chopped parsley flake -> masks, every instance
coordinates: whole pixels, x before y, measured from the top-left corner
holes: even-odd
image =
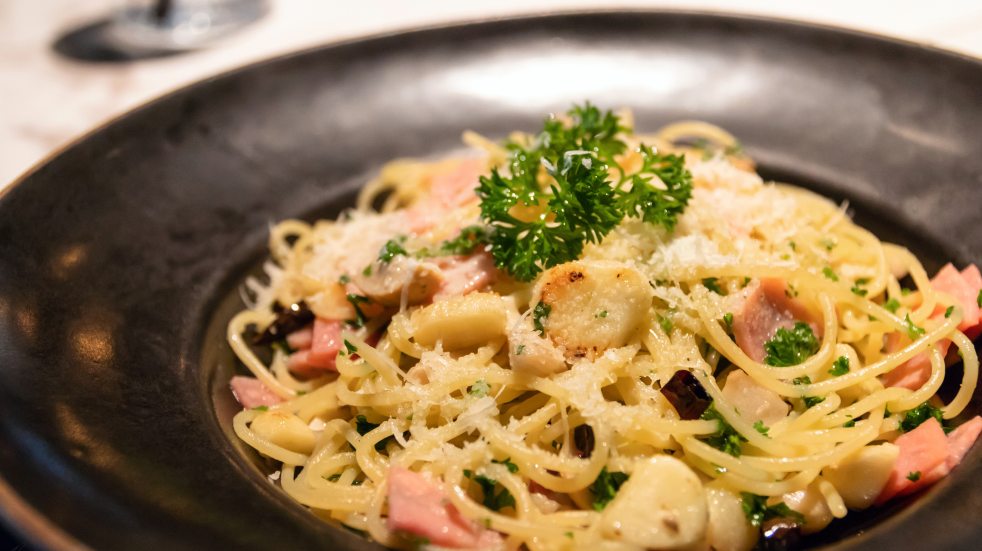
[[[444,255],[466,255],[471,253],[480,246],[488,243],[490,238],[488,230],[481,226],[473,225],[461,229],[460,233],[456,238],[444,241],[440,244],[439,252]]]
[[[722,318],[727,331],[732,333],[734,316],[732,312],[726,312]]]
[[[884,308],[892,313],[896,313],[901,305],[899,301],[895,298],[890,298],[883,306]]]
[[[484,475],[476,474],[469,470],[464,470],[464,475],[468,478],[475,481],[481,488],[484,496],[482,502],[484,506],[492,510],[497,511],[509,507],[515,507],[515,499],[506,487],[502,487],[498,488],[499,485],[497,481]]]
[[[251,409],[254,411],[264,412],[269,410],[269,407],[265,405],[259,405],[261,406],[256,406]]]
[[[607,505],[616,495],[622,485],[626,482],[629,477],[626,473],[618,472],[609,472],[604,466],[597,478],[589,488],[593,498],[592,502],[593,508],[597,511],[602,511]]]
[[[482,397],[487,395],[490,391],[490,385],[484,380],[482,379],[477,381],[472,385],[468,389],[468,394],[478,397]]]
[[[844,375],[850,371],[850,361],[848,357],[844,356],[839,356],[833,363],[832,368],[827,372],[834,376],[840,376]]]
[[[605,318],[609,315],[608,314],[607,310],[602,310],[595,315],[596,318]]]
[[[405,241],[405,236],[400,236],[399,238],[391,239],[384,244],[379,253],[378,258],[379,262],[388,263],[396,256],[400,255],[407,256],[408,253],[402,245]]]
[[[774,518],[789,518],[800,524],[804,524],[805,520],[802,514],[791,509],[784,502],[769,506],[767,504],[767,497],[745,492],[741,492],[742,502],[742,508],[747,518],[752,525],[759,528],[764,522]]]
[[[492,459],[492,463],[501,464],[507,468],[510,473],[516,473],[519,471],[519,467],[514,463],[510,460],[510,457],[500,461]]]
[[[943,412],[939,409],[925,402],[918,406],[906,412],[900,423],[900,427],[901,431],[906,432],[913,430],[932,417],[943,424]]]
[[[533,310],[533,326],[540,334],[544,334],[544,327],[543,320],[547,318],[551,311],[551,305],[540,302],[536,304]]]
[[[768,436],[769,427],[765,426],[762,420],[757,420],[753,425],[753,427],[756,431],[765,436]]]
[[[667,336],[670,334],[674,326],[672,321],[668,318],[660,315],[658,317],[658,322],[660,326]]]
[[[906,333],[908,337],[912,340],[916,340],[918,336],[922,335],[926,332],[923,328],[918,326],[913,323],[908,314],[907,314],[902,322]]]
[[[864,297],[868,294],[868,290],[862,288],[861,286],[864,285],[866,280],[862,279],[858,279],[850,289],[850,291],[860,297]]]
[[[950,306],[945,310],[944,314],[944,318],[950,318],[951,314],[953,313],[954,307],[955,306]]]
[[[801,397],[806,408],[810,408],[824,401],[824,397],[806,396]],[[793,384],[798,385],[810,385],[812,381],[809,376],[804,376],[793,379]]]
[[[708,278],[704,278],[701,283],[709,290],[719,295],[727,295],[720,287],[718,283],[718,279],[715,277]]]
[[[822,271],[823,275],[828,279],[834,281],[839,281],[838,277],[830,266],[825,266]]]
[[[354,310],[357,318],[353,320],[347,320],[347,323],[354,328],[362,328],[367,318],[359,306],[362,304],[370,302],[369,298],[365,296],[350,293],[346,295],[347,301],[352,304]]]
[[[798,365],[817,352],[819,344],[813,331],[808,324],[800,321],[795,323],[792,329],[779,328],[772,339],[765,343],[765,349],[766,355],[764,361],[769,366],[784,367]]]
[[[346,339],[342,340],[345,348],[349,354],[352,354],[357,353],[358,350],[356,346]]]
[[[919,471],[913,471],[908,473],[909,474],[905,477],[910,481],[915,482],[919,481],[921,477],[921,472]]]
[[[711,404],[700,417],[704,420],[716,420],[718,424],[718,429],[716,433],[705,438],[704,441],[709,445],[726,453],[735,457],[739,457],[742,453],[742,443],[747,440],[735,430]]]

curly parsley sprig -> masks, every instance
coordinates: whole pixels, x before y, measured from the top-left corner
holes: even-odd
[[[511,153],[507,176],[496,168],[487,176],[482,176],[476,191],[481,200],[481,215],[491,229],[490,251],[497,265],[523,281],[531,280],[544,269],[579,258],[586,243],[598,243],[626,217],[635,217],[671,230],[691,197],[692,175],[684,168],[684,156],[661,154],[649,147],[641,145],[642,165],[637,172],[627,175],[614,159],[627,149],[620,136],[630,131],[612,111],[603,112],[587,102],[568,111],[569,124],[553,117],[545,121],[543,132],[528,146],[511,141],[505,145]],[[620,174],[615,186],[609,174],[612,169]]]

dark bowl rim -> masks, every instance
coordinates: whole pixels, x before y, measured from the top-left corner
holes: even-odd
[[[640,8],[616,8],[564,9],[461,19],[385,30],[379,32],[327,41],[231,67],[195,81],[168,90],[122,112],[108,117],[98,124],[60,145],[34,163],[0,190],[0,206],[6,195],[15,188],[24,184],[35,174],[68,151],[88,141],[121,121],[175,98],[209,86],[214,82],[290,60],[337,48],[388,39],[472,27],[481,27],[505,24],[529,24],[557,19],[623,15],[664,16],[680,16],[706,20],[721,20],[795,28],[830,33],[923,52],[948,60],[974,65],[982,71],[982,58],[958,51],[877,32],[830,24],[756,13],[742,13],[708,9]],[[0,518],[7,527],[31,544],[54,550],[86,550],[91,548],[62,529],[35,508],[11,487],[0,472]]]

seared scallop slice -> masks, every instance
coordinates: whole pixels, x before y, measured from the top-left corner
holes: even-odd
[[[441,270],[434,264],[423,262],[401,255],[396,255],[388,262],[375,261],[372,265],[372,269],[356,275],[352,278],[352,282],[363,291],[366,296],[373,301],[386,306],[398,306],[404,294],[409,305],[419,304],[429,301],[439,289],[444,280]]]
[[[710,547],[716,551],[748,551],[756,546],[759,536],[759,530],[750,524],[743,509],[743,501],[740,495],[728,489],[717,483],[706,484],[705,490],[709,514],[709,521],[706,537],[706,541]]]
[[[411,320],[416,341],[423,346],[435,346],[439,340],[445,349],[460,349],[471,348],[504,338],[506,331],[507,313],[505,304],[500,296],[492,293],[471,293],[471,294],[452,297],[427,306],[413,313]]]
[[[259,414],[252,422],[250,427],[256,435],[282,448],[301,454],[310,454],[315,446],[316,438],[312,430],[298,417],[290,412],[278,410],[270,410]]]
[[[610,503],[604,510],[601,519],[601,529],[609,539],[639,546],[644,548],[661,550],[686,548],[704,539],[709,517],[706,494],[698,477],[683,461],[665,455],[654,457],[638,465]]]
[[[897,445],[890,443],[866,446],[842,460],[836,467],[828,467],[823,470],[823,477],[831,483],[839,493],[847,507],[851,509],[865,509],[872,505],[887,483],[899,455],[900,449]]]
[[[601,262],[571,262],[554,267],[543,274],[535,290],[541,305],[533,318],[543,326],[547,335],[558,345],[565,348],[567,358],[583,358],[594,359],[607,349],[624,346],[644,323],[651,304],[652,293],[646,278],[635,269],[620,264]]]

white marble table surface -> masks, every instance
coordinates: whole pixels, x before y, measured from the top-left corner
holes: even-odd
[[[120,0],[1,0],[0,5],[0,179],[0,190],[36,163],[81,134],[115,116],[171,90],[226,69],[309,46],[369,34],[442,23],[512,15],[600,7],[659,7],[724,11],[774,16],[837,25],[898,37],[982,57],[982,3],[978,0],[847,0],[795,1],[790,0],[640,1],[599,2],[595,0],[360,0],[352,3],[335,0],[273,0],[273,11],[258,23],[208,48],[184,55],[122,64],[79,63],[59,57],[50,46],[64,31],[104,16]]]

